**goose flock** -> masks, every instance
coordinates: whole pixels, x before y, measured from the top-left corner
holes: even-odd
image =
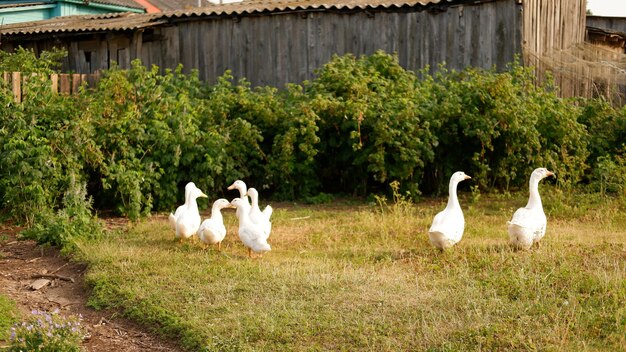
[[[252,258],[252,253],[262,254],[271,250],[271,246],[267,243],[271,230],[271,216],[274,210],[268,205],[262,212],[258,205],[258,191],[253,188],[248,189],[244,181],[238,180],[226,189],[231,190],[238,189],[240,196],[231,201],[221,198],[213,202],[210,218],[201,221],[196,199],[200,197],[208,197],[190,181],[185,187],[185,203],[177,208],[175,212],[169,214],[169,222],[176,233],[174,237],[182,241],[196,235],[205,246],[217,244],[218,250],[221,250],[221,243],[226,235],[226,231],[221,210],[225,208],[236,208],[236,215],[239,221],[238,234],[243,244],[248,250],[248,256]]]
[[[507,221],[508,232],[510,243],[514,248],[528,250],[535,244],[539,247],[539,241],[545,236],[547,221],[539,193],[539,182],[549,176],[555,176],[555,174],[545,168],[537,168],[531,174],[529,184],[529,199],[526,206],[516,210],[511,221]],[[431,244],[441,250],[451,247],[460,241],[463,235],[465,223],[463,213],[457,197],[457,187],[460,182],[472,178],[461,171],[457,171],[451,176],[449,187],[449,196],[446,208],[435,216],[428,233]]]
[[[223,220],[221,210],[227,208],[236,208],[236,216],[239,222],[238,231],[239,238],[248,251],[248,257],[252,257],[252,253],[261,254],[272,250],[268,241],[272,228],[271,217],[274,209],[268,205],[262,211],[259,206],[259,194],[255,188],[249,188],[242,180],[237,180],[227,187],[228,190],[237,190],[240,194],[230,202],[222,197],[213,202],[210,217],[202,221],[196,200],[201,197],[208,198],[192,181],[185,186],[185,203],[177,208],[175,212],[169,214],[169,221],[175,232],[175,238],[182,242],[196,235],[205,246],[216,245],[219,251],[227,232]],[[537,168],[531,174],[529,182],[529,198],[526,206],[515,211],[511,220],[507,222],[510,245],[517,249],[528,250],[534,245],[539,246],[539,241],[545,236],[547,221],[539,193],[539,182],[544,178],[556,175],[545,168]],[[444,250],[453,246],[461,240],[464,232],[465,220],[457,195],[458,183],[472,178],[459,170],[450,177],[448,200],[445,209],[436,214],[428,231],[429,242],[436,248]]]

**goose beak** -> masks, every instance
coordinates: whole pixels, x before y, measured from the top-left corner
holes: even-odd
[[[233,190],[235,187],[235,185],[233,184],[228,187],[226,188],[229,190]]]
[[[546,173],[546,176],[554,176],[555,178],[555,174],[553,172],[549,171]]]
[[[208,196],[204,193],[201,192],[199,196],[200,197],[208,198]]]
[[[468,175],[465,175],[464,180],[471,179],[472,177]]]

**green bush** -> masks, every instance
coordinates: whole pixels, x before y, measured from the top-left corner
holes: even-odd
[[[435,76],[435,98],[430,112],[438,121],[436,133],[439,143],[435,151],[435,162],[428,167],[439,190],[445,190],[449,175],[458,170],[465,170],[482,189],[507,189],[512,186],[522,186],[526,184],[530,173],[536,167],[544,166],[554,170],[575,183],[580,179],[587,155],[585,127],[577,122],[579,109],[568,101],[559,98],[550,87],[535,86],[532,70],[513,62],[508,71],[500,73],[470,68],[460,72],[449,72],[442,67]]]
[[[22,236],[35,240],[39,243],[44,244],[56,245],[62,248],[64,252],[69,253],[75,249],[75,239],[80,238],[96,238],[102,235],[104,231],[103,225],[96,217],[92,215],[92,202],[86,192],[86,184],[80,184],[73,180],[70,185],[63,198],[62,207],[56,211],[49,209],[40,211],[35,214],[33,225],[22,231]]]
[[[319,152],[316,159],[316,171],[325,191],[351,193],[364,196],[385,186],[389,181],[397,180],[408,186],[413,194],[419,194],[418,189],[426,162],[433,161],[433,148],[437,140],[431,129],[430,115],[424,113],[430,106],[431,93],[426,85],[420,85],[416,76],[399,65],[397,57],[380,52],[373,55],[357,58],[352,55],[336,56],[318,72],[315,80],[305,83],[311,110],[319,116]]]
[[[170,211],[183,200],[183,185],[192,180],[213,199],[231,194],[224,187],[240,178],[275,199],[306,199],[319,194],[348,194],[362,196],[393,192],[387,185],[397,181],[403,188],[396,191],[413,197],[446,191],[450,174],[460,169],[473,176],[474,193],[526,186],[531,170],[541,165],[556,171],[560,186],[577,186],[581,180],[608,192],[620,192],[616,189],[626,133],[626,110],[617,110],[601,99],[560,99],[552,85],[535,85],[533,70],[513,62],[506,72],[468,68],[459,72],[446,70],[443,65],[433,76],[427,68],[416,74],[401,67],[396,56],[380,52],[367,56],[336,56],[319,70],[313,80],[287,86],[283,91],[272,87],[253,87],[244,78],[236,82],[228,70],[211,86],[200,81],[197,72],[182,74],[182,67],[162,73],[157,66],[146,68],[137,60],[126,70],[115,67],[105,72],[95,89],[71,96],[51,93],[48,80],[29,78],[24,87],[25,101],[15,104],[9,87],[1,83],[0,102],[7,108],[0,110],[0,203],[5,214],[30,226],[39,221],[37,240],[66,245],[57,233],[76,217],[67,213],[63,199],[78,183],[87,185],[81,205],[86,215],[95,209],[112,209],[134,220],[150,211]],[[1,54],[14,69],[47,73],[58,67],[59,50],[36,59],[31,51],[19,49],[15,54]],[[89,224],[70,225],[89,229]]]

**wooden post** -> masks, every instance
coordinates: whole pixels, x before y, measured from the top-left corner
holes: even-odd
[[[21,101],[21,73],[19,72],[13,72],[12,75],[12,88],[15,101],[15,102],[20,103]]]
[[[81,78],[82,78],[81,74],[72,74],[72,81],[71,94],[78,94],[79,88],[81,85]]]
[[[59,75],[57,74],[52,74],[50,75],[51,85],[51,89],[53,94],[57,94],[58,92],[58,83]]]
[[[69,74],[60,74],[59,76],[60,80],[59,89],[60,87],[59,92],[65,94],[69,94],[70,92],[70,79]]]

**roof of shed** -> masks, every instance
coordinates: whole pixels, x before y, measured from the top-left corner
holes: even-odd
[[[456,0],[339,0],[332,1],[323,0],[254,0],[220,5],[212,5],[190,9],[151,14],[121,13],[115,13],[96,15],[63,16],[47,20],[9,24],[0,27],[0,34],[7,35],[58,33],[66,33],[131,30],[156,26],[177,18],[229,15],[237,15],[270,12],[277,12],[312,9],[362,9],[382,7],[387,8],[409,6],[421,6],[441,4],[446,5]],[[151,1],[155,6],[158,1]]]
[[[165,20],[157,20],[153,14],[140,14],[125,12],[123,13],[113,13],[98,15],[86,15],[64,16],[46,20],[10,24],[0,27],[0,33],[4,35],[27,34],[60,33],[82,32],[118,30],[131,30],[149,27],[168,22]]]
[[[422,5],[421,6],[441,4],[445,4],[455,1],[453,0],[330,0],[250,0],[242,2],[200,7],[186,10],[180,10],[168,13],[163,13],[163,17],[174,18],[191,17],[215,15],[221,15],[246,14],[268,12],[276,12],[300,10],[313,9],[361,9],[381,7],[385,8]]]
[[[133,0],[90,0],[91,2],[101,4],[118,6],[130,8],[141,9],[145,8]],[[4,3],[0,2],[0,8],[26,7],[29,6],[47,4],[51,3],[51,1],[33,1]],[[178,9],[182,9],[185,7],[178,7]]]
[[[94,3],[105,4],[110,5],[121,6],[131,8],[143,9],[145,8],[133,0],[88,0]]]
[[[7,8],[22,7],[38,5],[46,4],[46,2],[44,1],[32,1],[34,2],[14,3],[1,3],[0,1],[0,8]]]
[[[163,11],[184,10],[189,10],[193,8],[197,8],[198,0],[149,0],[149,2],[158,8]],[[214,5],[206,0],[201,0],[202,6],[212,6]]]

